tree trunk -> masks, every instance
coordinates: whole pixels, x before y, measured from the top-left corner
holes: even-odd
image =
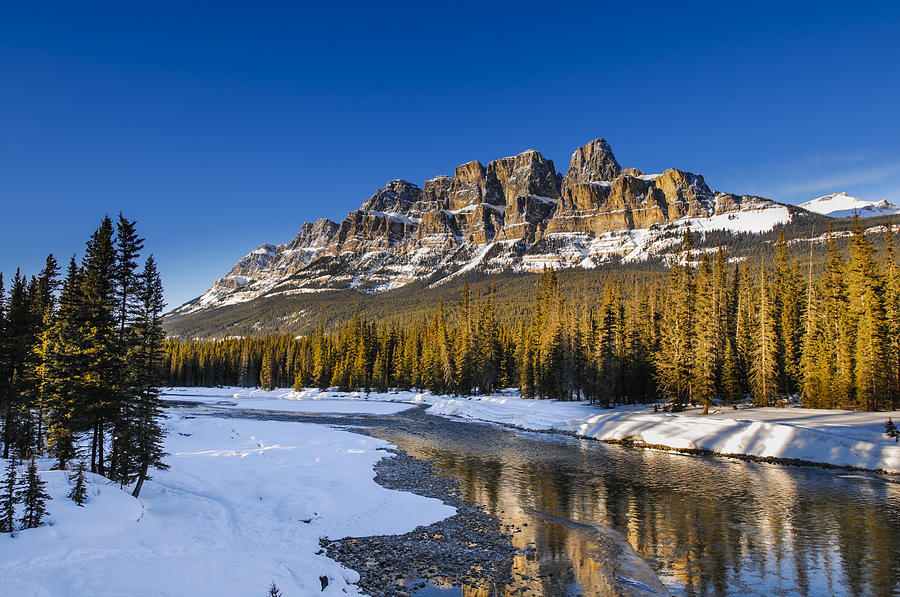
[[[104,434],[102,418],[98,423],[98,472],[102,477],[104,474]]]
[[[139,497],[140,492],[148,471],[149,466],[147,462],[143,462],[138,479],[132,494],[135,498]]]
[[[4,442],[3,459],[9,459],[9,448],[11,436],[11,427],[12,411],[11,407],[12,397],[12,392],[10,391],[7,396],[7,401],[4,428]]]
[[[95,422],[93,429],[93,433],[91,445],[91,462],[90,469],[92,473],[97,473],[96,463],[97,445],[97,423]]]

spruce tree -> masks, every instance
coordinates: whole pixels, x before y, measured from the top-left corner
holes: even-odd
[[[164,461],[166,455],[163,445],[165,436],[164,421],[164,403],[159,397],[159,384],[165,334],[162,324],[162,313],[165,306],[162,283],[153,255],[146,260],[137,285],[137,308],[134,326],[135,352],[129,359],[133,371],[132,375],[136,396],[129,414],[128,434],[130,439],[129,467],[123,471],[123,482],[137,481],[132,495],[138,498],[144,481],[150,479],[149,468],[164,470],[168,468]]]
[[[260,387],[267,390],[271,390],[275,389],[275,377],[274,373],[275,367],[274,358],[271,349],[266,349],[263,355],[262,364],[260,372]]]
[[[660,389],[674,408],[679,409],[692,400],[693,396],[691,378],[695,340],[694,335],[696,330],[693,323],[695,294],[693,269],[690,265],[682,263],[683,259],[679,256],[673,264],[670,272],[660,330],[660,343],[656,358],[657,378]],[[686,234],[684,244],[685,248],[692,247],[692,237]]]
[[[120,419],[134,397],[134,393],[129,376],[128,355],[131,350],[132,337],[130,333],[137,306],[136,299],[138,280],[137,272],[139,255],[144,241],[137,235],[135,222],[127,219],[120,212],[116,225],[116,233],[114,250],[115,262],[112,273],[114,285],[114,312],[115,326],[114,355],[116,360],[111,401],[108,414],[113,440],[110,456],[109,477],[113,480],[120,480],[117,475],[120,468],[118,461],[121,452],[126,449],[122,444],[128,434],[120,429],[124,425]]]
[[[69,477],[69,481],[72,486],[66,497],[70,499],[79,506],[83,506],[87,496],[87,492],[85,472],[85,465],[84,461],[79,461],[75,473]]]
[[[900,442],[900,431],[897,427],[893,422],[890,416],[885,424],[885,434],[890,438],[895,439],[895,442]]]
[[[17,492],[17,500],[22,504],[23,512],[19,521],[24,529],[36,528],[42,525],[43,518],[47,515],[46,501],[52,498],[45,491],[46,484],[39,476],[35,459],[33,457],[28,466],[25,476],[20,482]]]
[[[884,239],[885,247],[884,271],[885,285],[885,298],[886,332],[888,339],[888,357],[887,375],[889,384],[890,403],[885,405],[886,409],[893,410],[900,408],[900,272],[897,267],[896,261],[893,226],[889,219]]]
[[[37,427],[35,431],[35,444],[39,453],[43,453],[45,442],[46,413],[49,407],[48,396],[52,386],[48,373],[48,367],[54,340],[57,311],[57,299],[55,294],[60,285],[58,278],[60,270],[54,255],[50,254],[46,259],[44,268],[38,278],[38,289],[33,304],[39,337],[34,346],[34,365],[36,369],[34,376],[37,388],[37,400],[35,406],[37,417]]]
[[[9,388],[7,382],[10,375],[9,362],[9,351],[10,337],[7,331],[7,320],[6,297],[4,280],[2,272],[0,272],[0,413],[5,413],[5,409],[9,399]],[[5,433],[2,440],[6,444]],[[4,453],[8,453],[4,447]]]
[[[891,381],[887,373],[890,367],[889,357],[890,353],[885,316],[885,297],[884,282],[875,262],[872,248],[857,217],[851,249],[851,259],[848,269],[849,305],[853,328],[852,341],[855,345],[853,357],[854,365],[854,384],[858,409],[878,410],[891,401],[890,397]]]
[[[91,471],[103,475],[105,471],[105,448],[104,441],[109,422],[117,410],[117,391],[119,361],[117,357],[115,309],[116,305],[115,283],[116,259],[113,243],[113,225],[110,217],[105,217],[87,242],[83,264],[83,275],[80,298],[84,327],[83,341],[86,346],[87,364],[81,372],[86,382],[87,410],[89,414],[92,431],[91,448]]]
[[[720,323],[718,319],[716,289],[715,283],[708,258],[704,255],[697,276],[694,313],[694,330],[692,334],[695,340],[691,357],[691,383],[693,390],[693,399],[702,402],[704,406],[703,414],[708,414],[710,405],[716,393],[716,378],[721,366],[719,362]]]
[[[33,438],[29,437],[31,412],[30,395],[33,387],[30,383],[30,358],[35,340],[33,314],[30,308],[29,293],[27,279],[17,270],[12,283],[6,308],[5,330],[6,336],[5,348],[6,368],[3,443],[3,457],[8,458],[12,455],[23,457],[33,444]]]
[[[819,344],[815,362],[818,372],[817,376],[823,383],[816,401],[821,408],[852,408],[854,403],[852,325],[848,303],[846,276],[844,264],[831,227],[829,224],[826,245],[826,270],[820,281],[821,297],[818,307],[817,319],[821,327],[821,333],[813,336],[813,342]]]
[[[84,372],[87,367],[88,349],[83,340],[85,322],[80,300],[82,273],[73,256],[70,262],[59,299],[59,307],[50,336],[46,368],[45,390],[49,411],[47,441],[58,463],[58,468],[65,469],[68,461],[75,457],[75,435],[90,427],[86,409],[88,399]]]
[[[759,299],[757,310],[757,324],[754,334],[755,344],[754,359],[751,369],[751,385],[755,402],[764,406],[772,405],[777,396],[776,379],[775,344],[776,340],[773,307],[770,297],[771,292],[766,279],[764,265],[760,269]]]
[[[15,506],[17,502],[16,488],[17,484],[16,473],[17,473],[15,460],[11,458],[7,460],[7,465],[3,481],[2,492],[0,495],[0,533],[12,533],[15,529]]]

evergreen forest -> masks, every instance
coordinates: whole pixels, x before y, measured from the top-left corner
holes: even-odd
[[[164,377],[163,289],[157,265],[152,255],[140,262],[143,243],[133,222],[120,214],[116,222],[106,216],[89,238],[80,262],[73,256],[64,272],[53,255],[48,256],[41,272],[29,278],[18,271],[8,281],[8,292],[0,274],[0,408],[2,456],[8,460],[10,485],[14,485],[15,462],[50,457],[61,470],[75,464],[83,483],[84,467],[124,486],[134,483],[133,495],[137,496],[151,469],[165,469],[163,407],[157,388]],[[26,526],[39,522],[39,512],[30,512]],[[34,488],[32,501],[41,499]],[[76,495],[84,501],[83,488]]]
[[[809,254],[800,259],[783,231],[774,245],[773,257],[755,263],[729,258],[724,250],[698,250],[689,231],[666,275],[608,275],[603,291],[574,300],[561,294],[558,274],[551,270],[537,277],[532,298],[503,313],[520,312],[520,317],[498,317],[495,289],[473,296],[467,283],[451,310],[441,300],[438,307],[411,320],[369,320],[360,316],[298,336],[280,335],[248,336],[209,341],[167,339],[165,365],[171,386],[317,387],[367,391],[423,389],[431,392],[464,395],[515,387],[526,397],[566,400],[584,399],[604,405],[666,401],[671,408],[748,401],[760,405],[780,405],[798,397],[806,407],[880,410],[900,408],[900,276],[896,264],[894,227],[888,224],[879,238],[866,234],[858,218],[846,244],[829,229],[822,242],[809,242]]]

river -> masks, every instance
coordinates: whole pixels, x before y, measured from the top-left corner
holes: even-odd
[[[900,480],[883,475],[678,454],[578,439],[560,435],[528,432],[431,416],[419,408],[388,417],[282,417],[333,424],[365,425],[370,434],[390,441],[416,458],[432,463],[437,473],[457,480],[464,498],[482,505],[510,529],[514,545],[525,550],[512,563],[516,583],[490,593],[517,595],[609,595],[605,543],[624,538],[674,595],[900,595]],[[449,587],[443,592],[439,578],[432,581],[422,594],[483,595],[471,587]]]

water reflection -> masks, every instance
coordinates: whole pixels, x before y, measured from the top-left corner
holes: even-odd
[[[881,595],[900,594],[900,491],[897,482],[882,476],[689,456],[609,445],[569,438],[513,432],[490,426],[443,422],[411,431],[387,427],[373,430],[419,458],[434,462],[438,472],[457,478],[466,497],[484,505],[512,529],[514,545],[525,550],[513,563],[515,583],[497,591],[462,587],[462,595],[615,595],[616,575],[628,567],[628,553],[619,553],[619,533],[652,567],[673,593],[687,595]]]

